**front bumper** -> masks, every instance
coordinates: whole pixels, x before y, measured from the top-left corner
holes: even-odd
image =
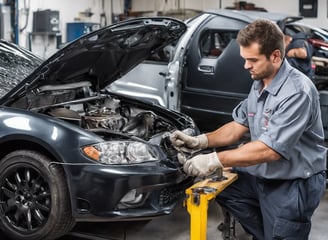
[[[110,221],[127,220],[148,219],[163,215],[170,214],[185,196],[184,190],[193,184],[193,178],[186,176],[181,169],[168,166],[159,162],[152,162],[142,164],[119,166],[94,164],[82,165],[65,165],[66,173],[70,173],[69,182],[71,197],[73,215],[77,221]],[[123,199],[134,194],[134,201],[124,201]]]

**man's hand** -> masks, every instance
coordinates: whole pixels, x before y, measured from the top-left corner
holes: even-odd
[[[177,156],[180,163],[183,164],[183,168],[184,172],[191,176],[198,176],[202,177],[210,175],[215,172],[218,168],[223,168],[223,166],[218,158],[217,154],[218,153],[214,152],[213,153],[205,154],[201,154],[196,156],[189,159],[187,159],[184,155],[179,153]]]
[[[195,137],[190,136],[180,131],[174,131],[170,136],[170,140],[175,148],[180,151],[189,153],[199,151],[208,147],[208,140],[206,135],[204,134],[199,135]]]

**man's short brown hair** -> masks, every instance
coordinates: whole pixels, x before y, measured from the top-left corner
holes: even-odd
[[[281,30],[276,23],[266,19],[258,19],[253,22],[249,24],[243,29],[240,30],[237,36],[237,40],[240,45],[246,47],[250,46],[251,44],[255,42],[259,43],[260,47],[260,54],[264,54],[268,59],[273,51],[278,49],[281,53],[281,57],[283,58],[285,53],[284,44],[284,35]]]

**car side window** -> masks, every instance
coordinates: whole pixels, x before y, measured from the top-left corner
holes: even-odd
[[[236,38],[237,34],[237,32],[236,31],[226,32],[218,30],[210,29],[204,31],[204,32],[200,38],[200,50],[202,57],[215,58],[219,57],[224,50],[225,48],[231,40],[231,39]]]

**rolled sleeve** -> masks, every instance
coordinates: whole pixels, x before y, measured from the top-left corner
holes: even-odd
[[[247,99],[245,99],[245,100],[241,102],[235,107],[233,111],[232,116],[235,122],[236,122],[247,127],[249,126],[248,122]]]

